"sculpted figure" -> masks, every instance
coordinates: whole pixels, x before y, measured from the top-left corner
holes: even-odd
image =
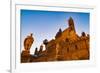
[[[30,49],[34,41],[34,37],[33,39],[32,34],[33,36],[32,32],[30,35],[25,38],[24,43],[24,47],[25,51],[30,51]]]

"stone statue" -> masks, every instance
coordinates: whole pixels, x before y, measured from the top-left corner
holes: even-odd
[[[24,43],[24,49],[21,54],[21,62],[29,62],[30,60],[30,49],[34,41],[34,38],[31,36],[34,34],[31,33],[30,35],[25,38]]]
[[[24,41],[24,48],[26,51],[30,51],[30,49],[33,43],[34,39],[32,36],[33,34],[31,32],[30,36],[27,36]]]
[[[38,55],[38,48],[36,46],[34,53],[34,55]]]
[[[40,54],[43,50],[43,45],[41,45],[40,48],[39,52]]]

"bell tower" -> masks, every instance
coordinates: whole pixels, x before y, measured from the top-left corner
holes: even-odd
[[[74,30],[74,32],[76,32],[75,29],[74,22],[71,16],[68,21],[69,28],[72,30]]]

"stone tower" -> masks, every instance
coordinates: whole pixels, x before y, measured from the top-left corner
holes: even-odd
[[[69,28],[72,30],[74,30],[74,32],[76,32],[75,29],[74,22],[71,16],[68,21]]]

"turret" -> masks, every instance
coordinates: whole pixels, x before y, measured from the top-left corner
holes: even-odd
[[[74,22],[71,16],[68,21],[69,28],[72,30],[74,30],[74,32],[76,32],[75,29]]]

